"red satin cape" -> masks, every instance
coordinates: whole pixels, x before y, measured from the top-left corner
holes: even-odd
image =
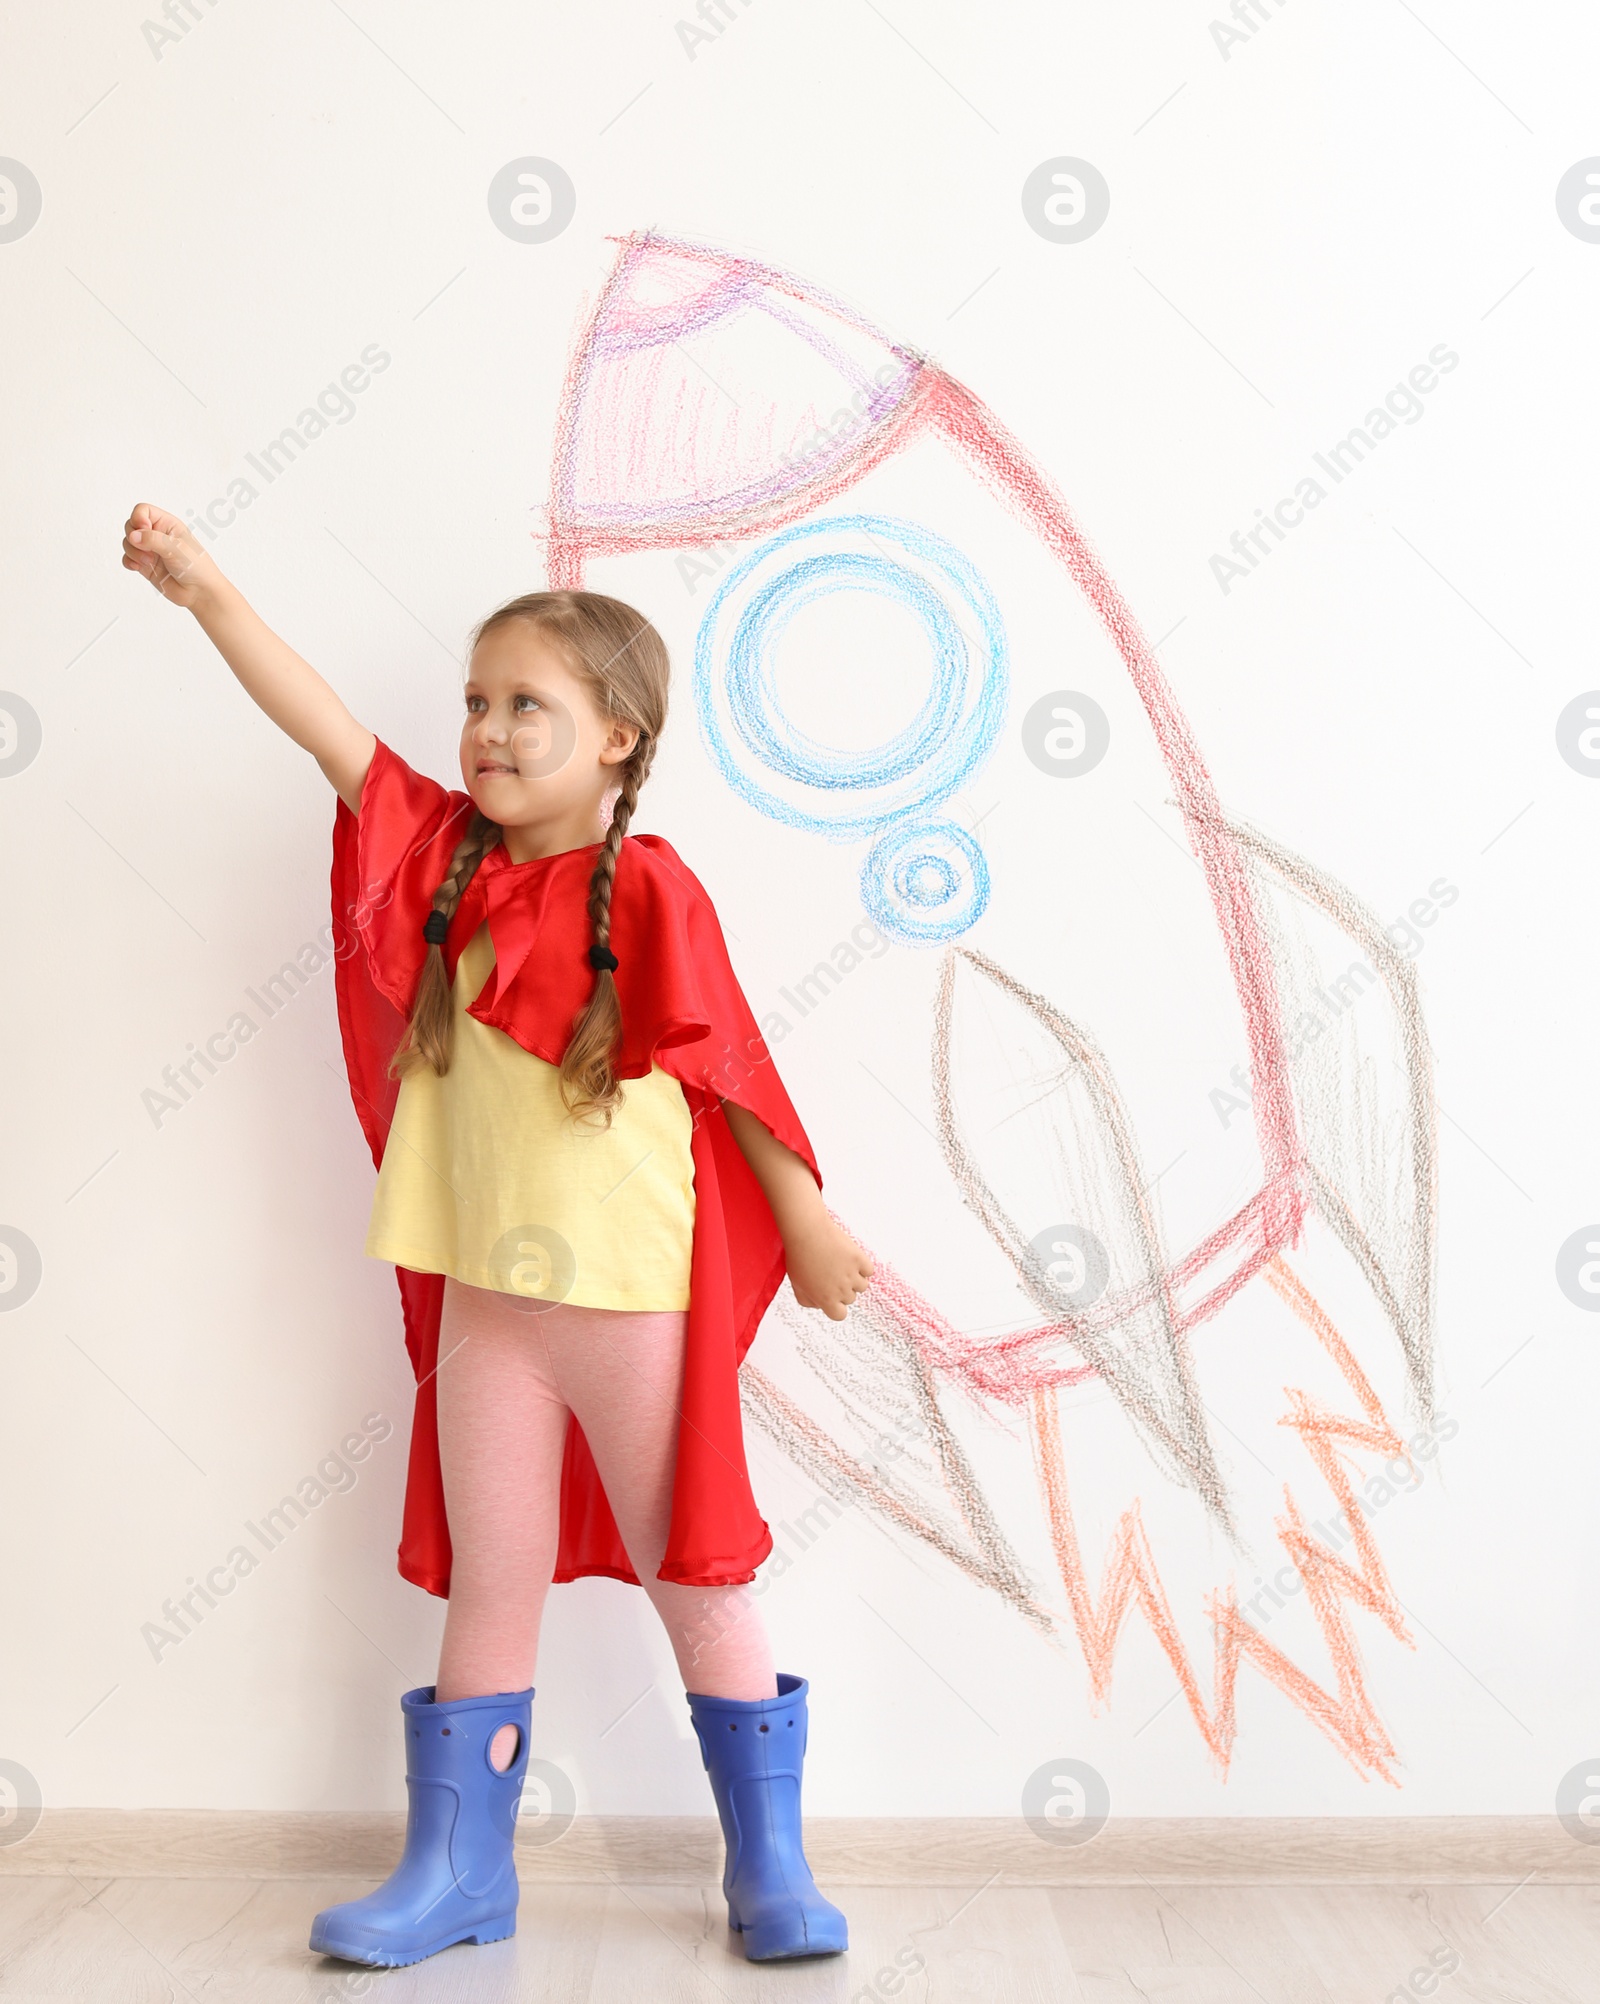
[[[785,1272],[782,1242],[766,1197],[733,1137],[720,1100],[742,1105],[804,1160],[821,1188],[815,1157],[734,974],[714,908],[702,885],[661,836],[625,837],[614,877],[611,935],[623,1029],[617,1077],[643,1077],[655,1062],[680,1081],[690,1111],[696,1200],[685,1372],[668,1543],[658,1578],[702,1586],[748,1582],[773,1545],[751,1491],[743,1445],[737,1369]],[[333,829],[332,904],[338,1014],[352,1098],[375,1163],[380,1165],[399,1088],[386,1069],[403,1032],[424,958],[423,921],[472,813],[471,798],[420,775],[379,740],[356,816],[339,800]],[[487,920],[496,956],[493,971],[468,1011],[548,1062],[559,1063],[575,1017],[592,992],[586,896],[598,845],[516,865],[499,844],[484,858],[456,909],[443,952],[452,979],[461,950]],[[451,1548],[439,1465],[435,1385],[444,1276],[397,1268],[406,1339],[417,1387],[398,1564],[403,1577],[439,1596],[449,1595]],[[595,1573],[637,1584],[582,1430],[569,1420],[562,1474],[557,1582]]]

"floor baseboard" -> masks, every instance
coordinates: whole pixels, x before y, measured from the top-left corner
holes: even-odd
[[[1068,1844],[1041,1839],[1021,1818],[812,1818],[806,1824],[807,1852],[819,1881],[836,1885],[975,1885],[1000,1875],[1010,1885],[1350,1883],[1354,1884],[1515,1883],[1534,1875],[1543,1884],[1600,1883],[1600,1847],[1574,1841],[1554,1816],[1425,1818],[1306,1818],[1113,1819],[1088,1843]],[[47,1810],[26,1840],[0,1847],[0,1876],[73,1874],[94,1878],[383,1878],[403,1848],[404,1814],[64,1809]],[[585,1816],[548,1842],[525,1830],[518,1837],[519,1873],[525,1882],[705,1883],[721,1876],[721,1843],[712,1818]]]

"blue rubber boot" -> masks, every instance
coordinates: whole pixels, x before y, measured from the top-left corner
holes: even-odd
[[[801,1779],[807,1729],[807,1681],[779,1672],[776,1698],[745,1701],[688,1693],[688,1701],[710,1779],[725,1840],[726,1859],[723,1883],[731,1930],[739,1936],[747,1960],[758,1961],[836,1954],[848,1948],[845,1916],[819,1893],[802,1850],[800,1805]]]
[[[406,1740],[409,1806],[404,1856],[390,1878],[370,1895],[328,1908],[315,1917],[310,1949],[353,1962],[386,1967],[409,1966],[457,1942],[490,1943],[514,1934],[519,1890],[513,1854],[515,1820],[527,1763],[533,1689],[434,1703],[434,1686],[405,1692],[401,1702]],[[517,1727],[519,1739],[515,1757],[504,1773],[491,1766],[488,1752],[495,1735],[506,1723]]]

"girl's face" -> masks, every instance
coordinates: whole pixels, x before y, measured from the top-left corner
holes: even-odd
[[[465,788],[480,811],[500,825],[575,848],[600,839],[600,803],[637,741],[638,727],[607,716],[549,638],[526,620],[513,620],[485,636],[474,649],[464,690],[465,714],[459,750]]]

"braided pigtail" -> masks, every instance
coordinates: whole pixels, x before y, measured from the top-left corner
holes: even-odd
[[[599,1114],[607,1128],[624,1095],[611,1067],[621,1033],[621,1011],[612,967],[603,963],[609,952],[612,896],[618,857],[654,758],[656,739],[642,731],[633,752],[622,769],[621,789],[591,879],[587,907],[594,934],[595,989],[586,1007],[579,1014],[561,1064],[561,1092],[570,1114],[579,1119]]]
[[[439,1076],[447,1072],[450,1063],[453,1027],[452,1002],[442,943],[444,931],[481,861],[501,838],[501,827],[475,810],[466,833],[452,855],[450,869],[434,893],[428,931],[440,935],[429,939],[407,1030],[389,1063],[389,1077],[400,1077],[424,1062]]]

